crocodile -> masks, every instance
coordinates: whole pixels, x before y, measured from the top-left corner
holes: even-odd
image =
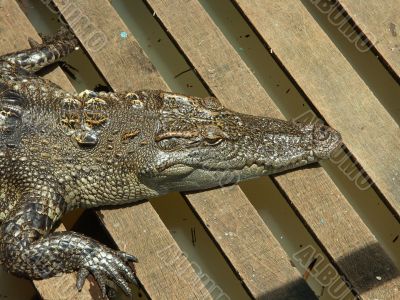
[[[160,90],[143,90],[123,92],[104,92],[86,91],[79,93],[69,93],[53,83],[37,75],[37,71],[60,60],[80,46],[77,39],[69,29],[62,29],[52,37],[42,37],[42,44],[29,39],[32,48],[0,56],[0,264],[10,273],[30,279],[45,279],[64,273],[77,272],[76,286],[80,291],[88,275],[92,273],[104,296],[111,280],[127,294],[131,293],[129,284],[138,282],[133,266],[137,258],[131,254],[111,249],[88,237],[72,231],[54,232],[54,228],[66,213],[75,209],[127,204],[176,191],[180,192],[202,190],[253,178],[277,173],[326,159],[341,145],[341,135],[330,127],[319,123],[311,124],[248,115],[232,111],[225,107],[214,97],[199,98]]]

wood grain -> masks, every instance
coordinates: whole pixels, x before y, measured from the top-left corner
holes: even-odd
[[[231,186],[210,191],[186,195],[191,205],[200,217],[202,221],[233,267],[254,298],[262,300],[264,296],[268,299],[316,299],[314,294],[294,267],[290,263],[290,259],[260,217],[254,207],[250,205],[241,189],[237,186]]]
[[[398,127],[354,70],[329,39],[299,1],[252,1],[240,0],[235,2],[272,49],[274,53],[284,65],[309,98],[331,125],[341,132],[346,144],[393,206],[399,212],[400,187],[399,183],[400,155],[400,136]],[[386,256],[375,239],[323,171],[312,170],[301,171],[279,176],[276,179],[315,234],[355,287],[366,298],[392,298],[396,292],[395,286],[399,281],[398,275],[395,279],[377,283],[373,274],[381,272],[381,261],[373,259],[378,251],[390,272],[384,272],[388,278],[392,278],[392,274],[399,272]],[[357,260],[357,267],[346,263],[346,257],[351,257],[355,252],[366,256]],[[295,174],[301,174],[309,176],[309,181],[320,187],[316,188],[305,182],[299,181]],[[322,224],[320,220],[331,220]],[[371,270],[365,273],[358,270]]]
[[[337,262],[340,262],[338,271],[346,276],[359,292],[369,297],[376,295],[393,295],[394,290],[397,280],[382,282],[377,287],[374,272],[384,273],[388,278],[392,278],[392,273],[397,274],[396,269],[374,237],[326,173],[322,168],[312,168],[281,175],[276,178],[277,183],[293,203],[295,208],[307,217],[304,221],[311,232],[327,251],[327,255]],[[197,1],[185,1],[147,0],[147,2],[194,67],[216,96],[228,107],[243,112],[259,115],[265,115],[282,118],[282,115],[251,72],[205,13]],[[191,202],[198,212],[207,211],[210,204],[199,197]],[[349,257],[354,253],[363,253],[365,259],[357,260],[357,266],[346,263],[343,258]],[[325,224],[325,231],[320,230],[320,219],[331,219],[331,214],[336,211],[339,215],[346,211],[342,219],[336,218]],[[259,7],[251,11],[249,16],[258,15]],[[217,201],[216,207],[224,207],[226,203]],[[260,5],[267,11],[269,6],[261,1]],[[372,260],[379,253],[380,260]],[[252,6],[253,2],[248,0],[247,5]],[[272,19],[275,14],[268,12]],[[382,269],[382,263],[388,271]],[[372,270],[365,274],[364,270]],[[286,8],[290,13],[293,9]],[[281,31],[286,31],[284,25]],[[359,277],[364,278],[360,283]],[[362,248],[364,252],[357,252]],[[373,250],[369,245],[374,245]],[[322,84],[317,88],[323,88]]]
[[[282,62],[302,89],[329,124],[341,132],[346,145],[388,201],[400,220],[400,132],[399,127],[350,64],[343,56],[301,4],[297,1],[288,1],[280,4],[262,1],[252,2],[242,0],[237,2],[263,37],[272,48],[275,54]]]
[[[399,79],[400,76],[400,9],[399,2],[395,0],[376,1],[370,0],[359,1],[343,0],[339,0],[338,2],[346,11],[356,24],[373,44],[383,58],[394,71]]]
[[[29,48],[28,39],[30,37],[40,41],[40,39],[38,35],[15,1],[0,1],[0,27],[1,39],[0,55],[14,51]],[[46,280],[34,281],[35,285],[43,299],[71,299],[71,297],[78,299],[94,299],[89,291],[90,287],[88,280],[86,281],[81,293],[78,292],[75,286],[76,279],[73,273],[66,275]],[[61,70],[58,68],[45,77],[61,86],[65,89],[72,92],[74,90],[70,82]],[[65,230],[62,224],[58,230]]]
[[[146,291],[151,298],[192,299],[209,299],[210,295],[199,278],[150,203],[144,203],[133,207],[106,211],[101,212],[102,220],[106,227],[121,250],[134,254],[141,260],[136,266],[138,276]],[[86,50],[113,89],[118,90],[134,90],[142,88],[158,88],[165,85],[130,33],[125,40],[120,37],[121,32],[129,32],[111,6],[108,1],[55,1],[57,6],[84,46]],[[106,44],[94,43],[90,37],[94,32],[106,39]]]
[[[203,223],[221,216],[221,220],[230,219],[229,226],[223,226],[220,221],[211,234],[220,236],[224,253],[228,257],[238,273],[255,297],[259,297],[269,290],[281,293],[280,297],[297,295],[301,293],[313,297],[312,293],[295,269],[290,265],[289,260],[255,210],[237,186],[232,189],[226,189],[222,195],[220,191],[210,191],[194,195],[187,195],[190,202],[194,199],[207,199],[209,203],[218,200],[219,207],[226,207],[226,198],[230,198],[229,208],[224,209],[224,216],[211,208],[201,212]],[[113,24],[101,20],[97,21],[98,17],[91,8],[91,14],[87,16],[96,21],[96,27],[114,33],[110,36],[111,44],[100,51],[89,53],[99,69],[111,85],[117,90],[126,89],[138,89],[143,87],[158,89],[168,89],[166,85],[132,38],[129,33],[127,40],[122,41],[118,33],[122,31],[129,32],[127,28],[118,22],[118,18],[107,1],[99,1],[97,6],[104,20],[113,19]],[[126,240],[126,235],[132,232],[126,229],[118,232],[110,229],[110,224],[117,222],[122,225],[121,215],[112,215],[104,210],[103,214],[108,221],[107,225],[114,238]],[[140,242],[136,247],[136,253],[148,252],[144,259],[151,259],[149,242]],[[137,230],[132,234],[138,234],[142,231],[157,233],[154,229],[147,229],[148,225],[144,224],[136,224]],[[224,235],[228,229],[236,232],[235,244]],[[120,72],[112,78],[107,75],[114,64]],[[89,9],[91,3],[84,3],[78,0],[79,7],[83,10]],[[159,285],[170,285],[166,276],[163,283],[160,279]],[[130,45],[126,52],[121,43]],[[148,278],[149,282],[156,275],[152,274]],[[298,281],[301,283],[290,286],[293,282]],[[254,238],[254,232],[258,232],[257,239]],[[150,74],[149,81],[143,80]],[[136,78],[141,78],[142,82],[137,82]],[[124,56],[136,58],[129,60]],[[140,65],[148,65],[146,69]],[[108,15],[104,17],[106,10]],[[128,216],[125,222],[129,222]],[[108,54],[103,54],[104,50]],[[242,218],[238,218],[239,214]],[[288,288],[284,288],[287,284]]]

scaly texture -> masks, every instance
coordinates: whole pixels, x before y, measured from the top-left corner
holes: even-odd
[[[74,232],[52,233],[54,226],[66,212],[76,208],[124,204],[175,191],[198,190],[283,171],[327,158],[341,143],[340,135],[330,127],[319,124],[305,124],[241,114],[227,109],[214,97],[198,98],[166,92],[145,90],[133,92],[98,93],[91,91],[74,94],[67,93],[54,84],[32,73],[58,60],[77,48],[78,42],[70,31],[63,29],[56,36],[44,39],[43,45],[30,40],[32,48],[0,57],[0,241],[0,261],[11,273],[34,279],[48,278],[59,273],[78,271],[77,288],[81,288],[86,277],[92,272],[105,295],[107,277],[114,280],[126,293],[130,293],[128,282],[135,282],[135,275],[128,266],[128,261],[136,261],[135,257],[122,252],[109,249],[95,241]]]

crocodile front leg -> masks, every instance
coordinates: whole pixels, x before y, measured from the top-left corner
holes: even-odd
[[[129,295],[131,292],[127,282],[136,283],[135,276],[131,269],[127,266],[128,262],[138,262],[135,257],[122,252],[110,249],[89,238],[73,232],[49,233],[66,209],[66,205],[62,197],[43,190],[39,193],[25,194],[8,218],[0,226],[0,264],[4,265],[7,270],[16,275],[34,279],[42,279],[51,277],[57,274],[78,271],[77,288],[81,289],[87,276],[92,273],[99,285],[104,296],[106,295],[106,278],[110,278]]]

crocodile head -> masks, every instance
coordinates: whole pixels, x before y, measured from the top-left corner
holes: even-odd
[[[341,136],[337,131],[325,125],[297,123],[264,117],[258,117],[237,113],[223,107],[217,99],[212,97],[204,98],[198,98],[169,93],[159,93],[157,105],[153,107],[158,115],[154,138],[154,166],[144,173],[144,180],[147,176],[153,187],[162,193],[170,191],[184,191],[202,189],[230,184],[243,180],[284,171],[321,160],[329,158],[330,154],[341,145]]]

